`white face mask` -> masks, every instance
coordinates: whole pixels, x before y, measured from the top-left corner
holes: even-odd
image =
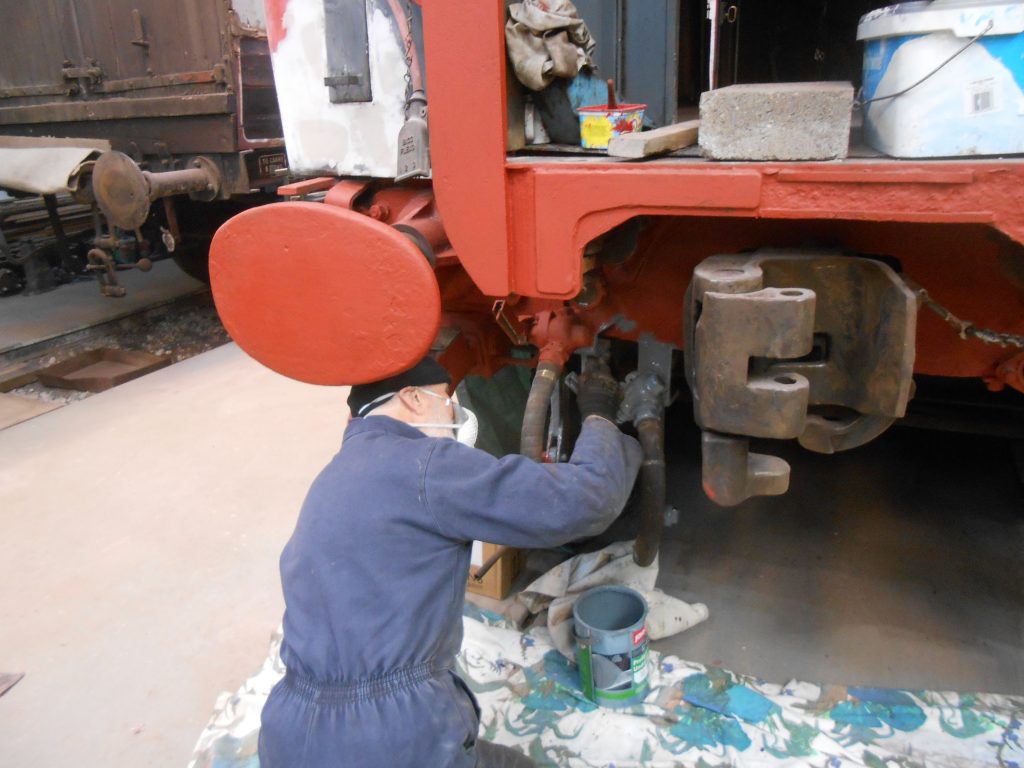
[[[445,401],[444,406],[452,405],[455,421],[447,424],[434,423],[410,424],[419,428],[444,429],[453,429],[453,436],[457,441],[470,447],[474,447],[478,434],[478,419],[472,411],[463,407],[451,397],[443,395],[417,386],[418,390],[427,394]]]
[[[478,435],[478,420],[475,414],[471,410],[464,408],[456,401],[450,397],[419,387],[415,387],[420,391],[427,394],[445,401],[445,405],[451,405],[454,413],[454,421],[449,423],[410,423],[410,425],[422,429],[444,429],[453,431],[452,437],[461,443],[474,448]],[[398,393],[392,392],[381,396],[363,406],[358,412],[357,416],[370,415],[375,415],[367,412],[377,405],[393,397]]]

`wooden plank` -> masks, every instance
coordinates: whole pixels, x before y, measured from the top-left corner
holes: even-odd
[[[58,138],[49,136],[39,137],[13,136],[0,136],[0,148],[78,147],[93,148],[103,152],[112,149],[110,140],[100,139]]]
[[[692,120],[666,126],[650,131],[613,137],[609,143],[608,152],[610,156],[636,159],[672,151],[695,144],[698,137],[700,120]]]
[[[338,178],[333,177],[318,177],[301,180],[277,187],[277,195],[284,197],[303,195],[328,190],[339,182]]]
[[[48,402],[6,394],[0,394],[0,429],[4,429],[61,407],[64,403],[54,402]]]
[[[174,118],[187,116],[233,114],[237,100],[234,93],[206,93],[181,96],[166,96],[142,98],[115,98],[68,103],[59,102],[46,104],[0,107],[0,125],[13,125],[43,123],[152,118],[161,117]]]

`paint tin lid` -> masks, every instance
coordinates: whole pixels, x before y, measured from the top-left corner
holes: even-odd
[[[577,112],[593,114],[618,114],[646,110],[646,104],[620,104],[615,107],[609,107],[606,105],[595,105],[580,107]]]

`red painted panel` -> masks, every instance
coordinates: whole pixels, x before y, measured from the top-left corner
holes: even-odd
[[[431,137],[435,191],[453,247],[469,276],[485,295],[505,298],[518,316],[528,317],[573,297],[580,288],[584,247],[592,239],[634,216],[673,216],[649,229],[638,252],[623,266],[602,268],[607,293],[598,307],[581,312],[581,321],[592,328],[620,312],[637,323],[632,331],[612,331],[632,337],[641,330],[655,331],[663,340],[680,340],[681,302],[694,265],[707,255],[770,246],[832,245],[853,251],[884,254],[899,259],[906,271],[960,316],[1001,331],[1024,333],[1024,286],[1020,244],[1024,244],[1024,162],[1018,160],[903,161],[881,159],[823,163],[720,163],[675,159],[625,163],[532,161],[504,164],[505,102],[504,4],[498,0],[462,4],[425,2],[426,45],[431,77]],[[1008,351],[959,339],[949,326],[925,313],[919,327],[918,372],[983,377]]]
[[[475,0],[466,4],[434,0],[424,3],[423,25],[428,73],[431,162],[437,204],[451,242],[466,269],[484,294],[501,297],[509,293],[510,260],[508,255],[507,192],[505,182],[506,121],[504,27],[505,4],[500,0]]]
[[[513,256],[518,267],[534,264],[534,272],[516,269],[520,281],[512,287],[519,294],[572,298],[580,289],[580,266],[584,247],[590,240],[634,216],[702,213],[708,209],[718,209],[723,213],[743,211],[750,216],[760,201],[761,175],[755,170],[695,170],[621,164],[605,166],[595,172],[591,165],[560,165],[510,166],[510,183],[513,189],[531,179],[533,190],[530,200],[514,194],[512,199],[517,205],[530,204],[528,209],[513,207],[511,221],[517,230],[533,219],[536,238],[515,238]]]

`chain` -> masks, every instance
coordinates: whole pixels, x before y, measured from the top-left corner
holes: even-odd
[[[413,90],[412,75],[411,76],[412,69],[414,44],[413,35],[413,17],[412,4],[411,0],[405,0],[406,32],[404,43],[405,43],[405,60],[406,68],[404,76],[406,87],[405,96],[407,109],[411,98]]]
[[[964,340],[969,337],[977,339],[985,343],[1005,347],[1010,346],[1024,349],[1024,336],[977,327],[973,323],[961,319],[954,315],[951,311],[934,300],[925,289],[914,281],[904,276],[904,281],[917,295],[924,305],[956,330],[959,337]]]

